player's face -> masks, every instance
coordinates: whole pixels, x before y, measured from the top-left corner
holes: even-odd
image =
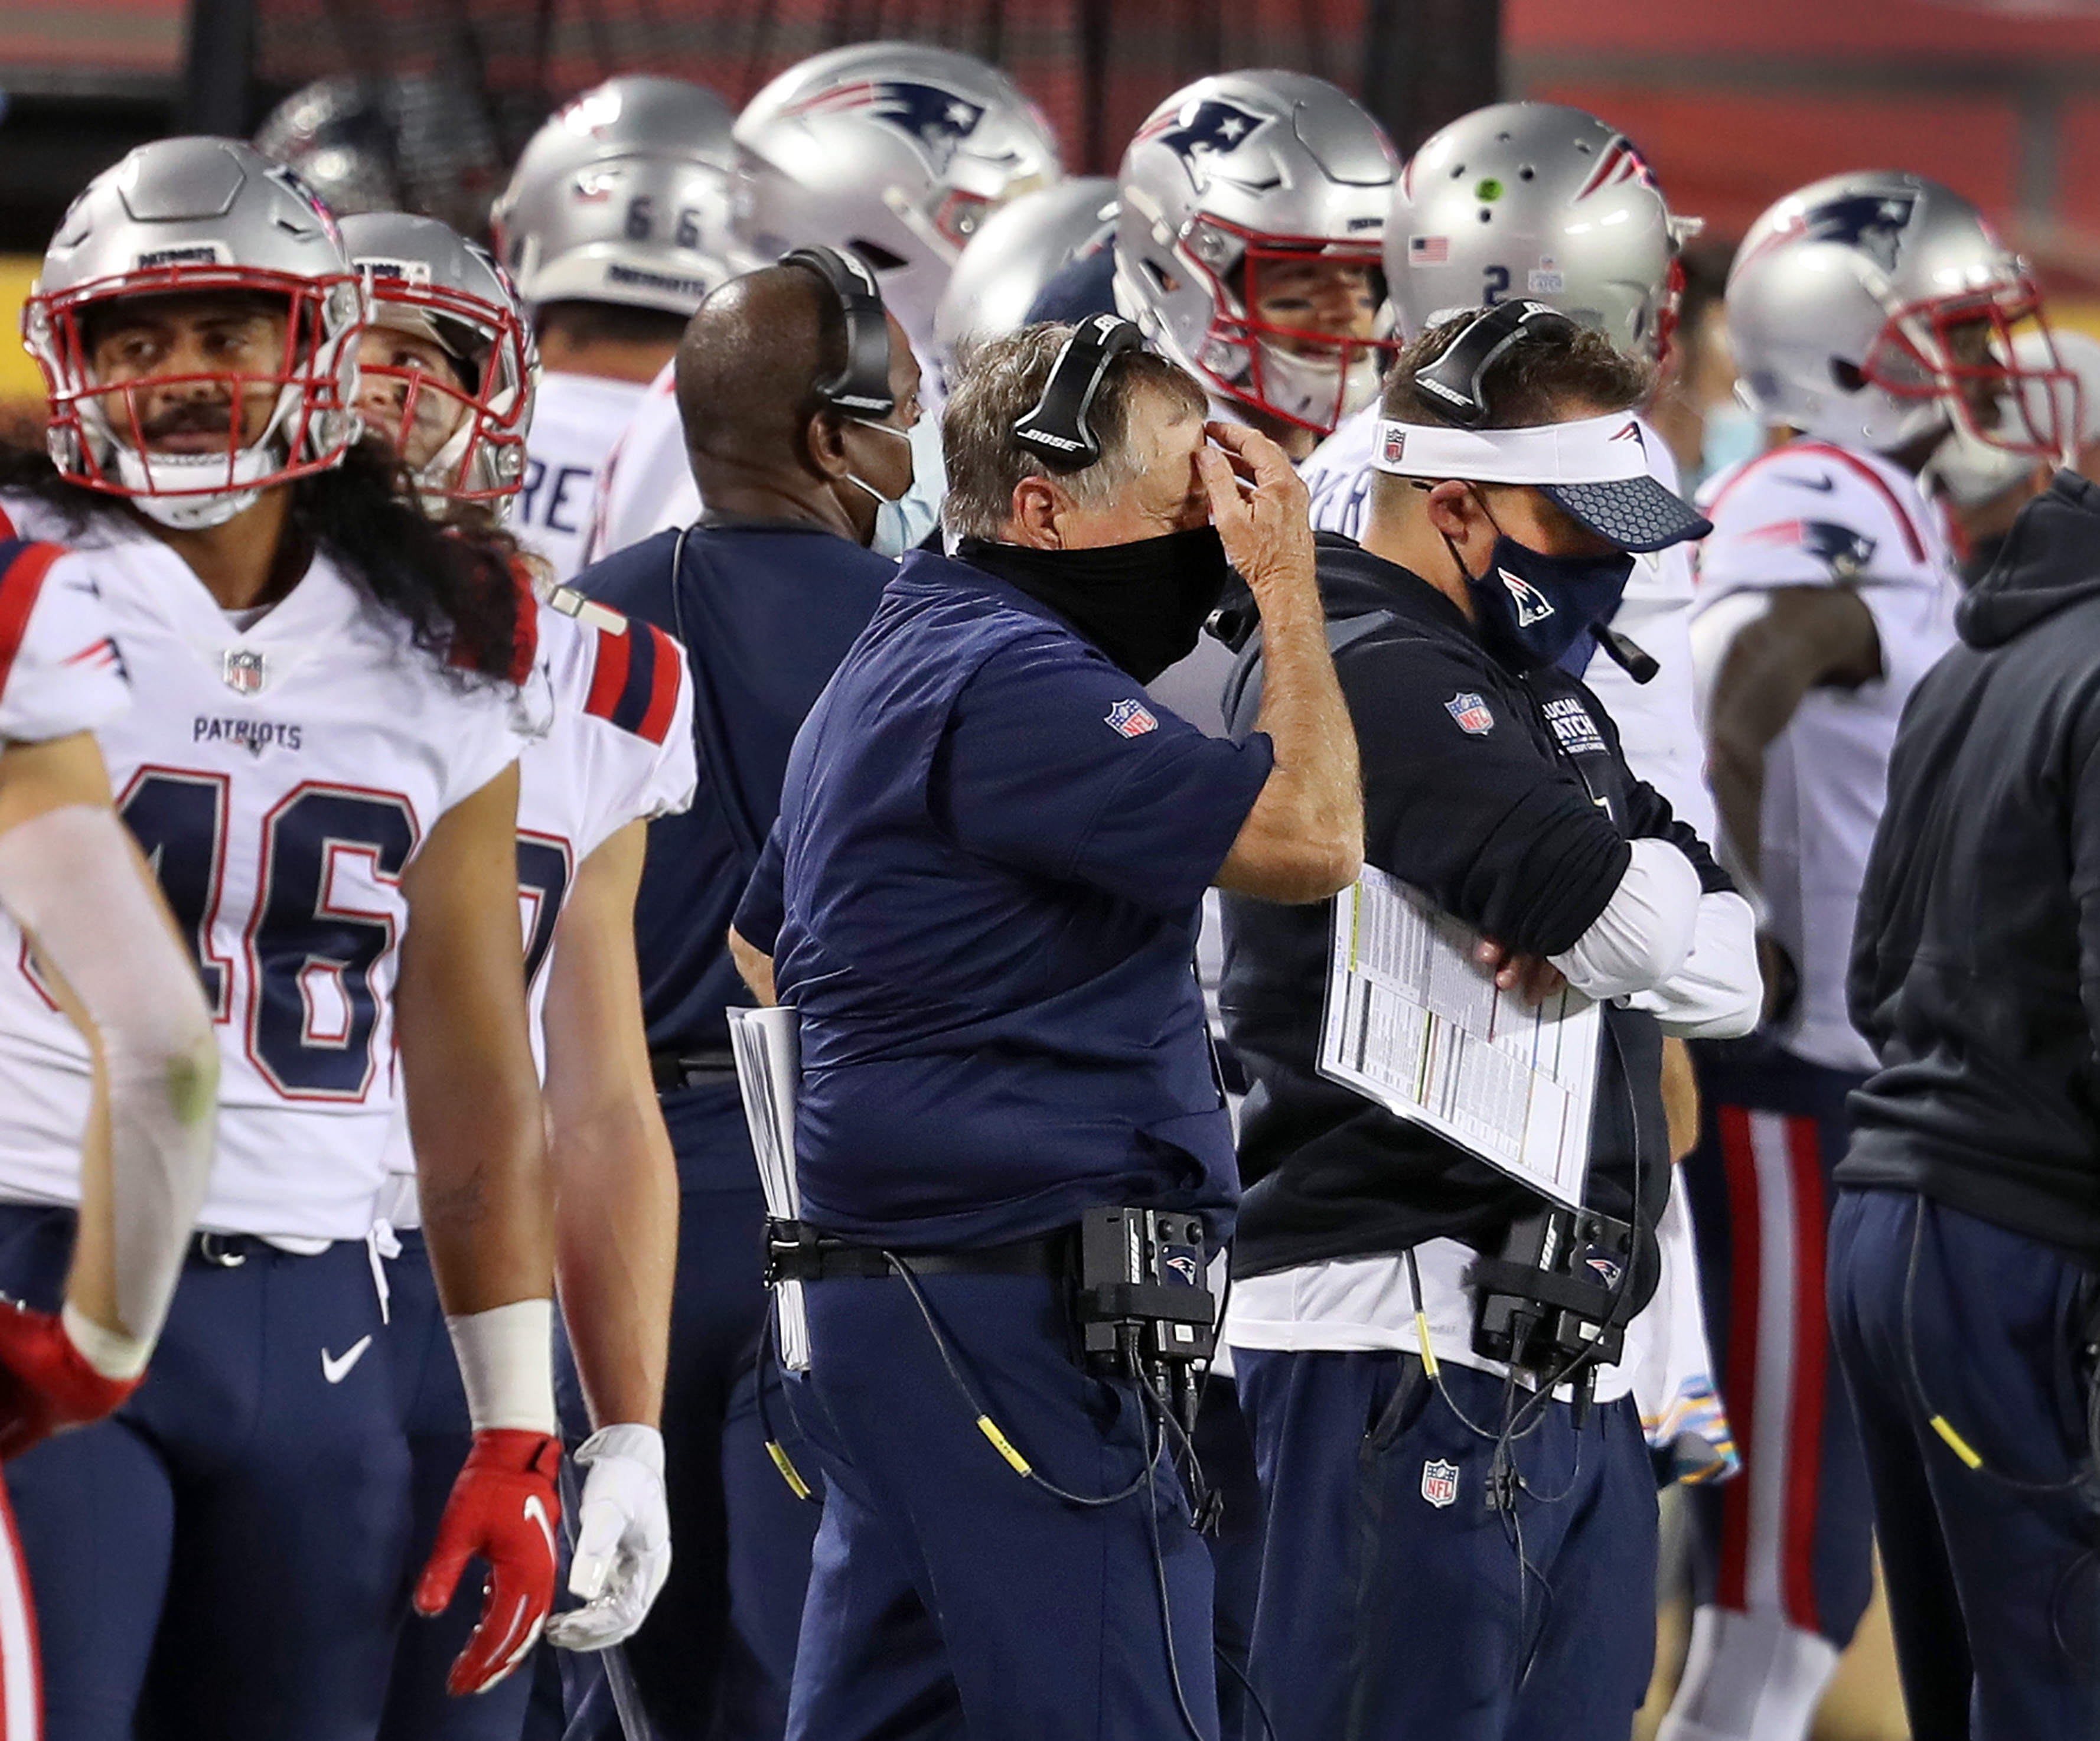
[[[197,293],[127,298],[95,312],[88,354],[90,372],[96,384],[126,389],[104,397],[107,416],[119,440],[151,452],[189,454],[223,452],[258,441],[268,425],[292,360],[287,355],[288,312],[281,302],[254,295]],[[232,439],[236,416],[240,420],[238,441]]]
[[[1945,338],[1952,360],[1965,371],[1957,384],[1974,428],[1986,432],[1996,430],[2001,421],[2003,384],[1990,372],[2005,362],[1997,354],[1996,329],[1992,320],[1982,317],[1948,325]]]
[[[360,377],[356,406],[368,426],[395,446],[411,469],[421,468],[444,446],[469,415],[451,356],[443,346],[421,335],[376,326],[365,328],[360,339]]]
[[[1309,258],[1258,258],[1254,263],[1254,300],[1255,317],[1269,326],[1307,335],[1304,342],[1274,341],[1296,355],[1332,355],[1319,340],[1369,339],[1374,334],[1379,302],[1379,286],[1374,270],[1365,263]]]

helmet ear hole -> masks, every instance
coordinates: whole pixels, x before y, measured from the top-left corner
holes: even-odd
[[[1829,370],[1833,381],[1841,391],[1849,395],[1858,393],[1868,385],[1867,377],[1860,366],[1846,359],[1833,357],[1829,361]]]

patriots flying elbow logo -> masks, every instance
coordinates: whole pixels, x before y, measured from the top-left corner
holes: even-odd
[[[1881,195],[1860,194],[1838,198],[1809,209],[1802,215],[1802,230],[1807,239],[1831,241],[1855,248],[1868,255],[1885,271],[1893,271],[1917,204],[1917,196],[1910,192]]]
[[[1198,192],[1207,189],[1215,160],[1232,154],[1269,123],[1269,117],[1257,115],[1228,100],[1213,98],[1199,101],[1192,110],[1161,117],[1151,136],[1178,156]]]
[[[1850,581],[1865,571],[1877,547],[1877,540],[1844,525],[1824,521],[1796,520],[1776,522],[1748,535],[1748,541],[1800,549],[1823,565],[1835,581]]]
[[[787,110],[791,114],[836,113],[862,109],[909,137],[938,174],[945,174],[960,143],[974,134],[986,112],[985,107],[942,86],[918,82],[885,80],[863,82],[821,94]]]

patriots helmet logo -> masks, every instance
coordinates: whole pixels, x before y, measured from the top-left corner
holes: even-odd
[[[909,80],[864,81],[820,94],[790,108],[788,113],[836,113],[862,109],[907,136],[929,162],[937,175],[945,174],[960,144],[975,133],[986,112],[985,106],[941,86]]]
[[[1270,122],[1270,117],[1256,114],[1227,99],[1211,98],[1201,100],[1185,116],[1174,112],[1161,118],[1155,139],[1178,155],[1196,190],[1200,193],[1209,186],[1214,160],[1230,155]]]
[[[1916,194],[1899,192],[1886,194],[1860,194],[1836,198],[1807,209],[1801,217],[1802,232],[1810,240],[1830,241],[1858,249],[1886,271],[1893,273],[1917,202]]]
[[[1555,606],[1535,586],[1506,568],[1498,566],[1497,573],[1516,608],[1518,628],[1528,628],[1555,615]]]

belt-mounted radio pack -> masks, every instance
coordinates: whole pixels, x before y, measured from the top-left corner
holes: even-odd
[[[1597,1369],[1620,1360],[1637,1255],[1634,1228],[1630,1223],[1587,1210],[1556,1208],[1540,1211],[1512,1225],[1499,1257],[1476,1258],[1465,1278],[1476,1300],[1472,1342],[1475,1353],[1537,1376],[1575,1382],[1585,1395]]]
[[[1088,1364],[1098,1370],[1131,1377],[1133,1362],[1162,1394],[1171,1394],[1185,1426],[1192,1431],[1198,1390],[1195,1365],[1211,1360],[1215,1350],[1215,1302],[1207,1284],[1203,1225],[1197,1215],[1135,1208],[1110,1208],[1086,1211],[1079,1227],[1079,1272],[1075,1311]]]

